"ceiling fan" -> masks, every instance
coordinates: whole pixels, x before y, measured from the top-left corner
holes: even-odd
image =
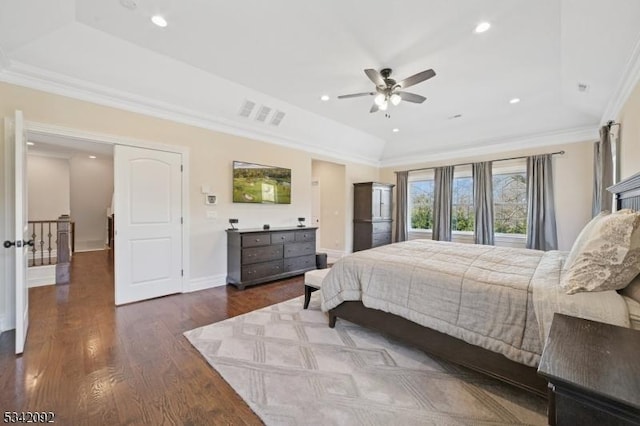
[[[399,82],[391,78],[392,69],[388,68],[384,68],[379,72],[374,69],[365,69],[364,72],[368,77],[376,86],[376,92],[367,92],[352,94],[338,96],[338,99],[344,99],[365,96],[375,96],[374,103],[370,110],[370,114],[380,110],[384,111],[388,109],[389,103],[397,105],[403,100],[408,102],[417,103],[423,103],[426,99],[424,96],[402,91],[401,90],[425,81],[437,75],[432,68],[411,76]]]

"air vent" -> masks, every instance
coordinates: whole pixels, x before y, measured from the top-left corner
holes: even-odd
[[[281,111],[276,111],[270,123],[271,125],[278,126],[281,122],[285,116],[285,113]]]
[[[264,122],[271,111],[272,109],[269,107],[262,105],[264,106],[261,106],[256,115],[255,120],[257,121]]]
[[[254,108],[256,104],[257,103],[247,100],[245,100],[239,112],[239,115],[243,117],[249,117]]]

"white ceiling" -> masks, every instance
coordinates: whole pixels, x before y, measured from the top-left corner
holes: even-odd
[[[409,163],[454,151],[531,143],[552,143],[593,137],[605,114],[629,69],[640,39],[640,2],[634,0],[419,0],[386,1],[374,0],[327,0],[312,3],[290,0],[205,1],[135,0],[136,10],[125,9],[118,0],[6,0],[0,4],[0,47],[5,57],[0,79],[165,116],[198,125],[230,131],[333,156],[383,164]],[[390,119],[381,113],[369,114],[372,98],[337,100],[336,95],[373,90],[373,85],[362,72],[366,68],[392,67],[397,80],[432,67],[438,76],[407,90],[429,98],[421,105],[403,103],[390,109]],[[286,112],[286,118],[277,127],[237,115],[246,99]],[[162,30],[148,20],[156,12],[165,16],[170,25]],[[490,21],[493,27],[485,34],[474,34],[474,27],[481,21]],[[578,83],[588,84],[587,92],[578,92]],[[318,100],[323,93],[332,96],[328,103]],[[523,99],[518,105],[508,103],[513,96]]]

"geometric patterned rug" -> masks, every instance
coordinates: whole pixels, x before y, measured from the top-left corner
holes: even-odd
[[[266,425],[546,425],[546,402],[541,398],[506,384],[425,354],[375,332],[340,319],[334,329],[328,328],[328,316],[319,310],[319,292],[315,292],[308,310],[302,310],[302,298],[297,298],[183,333],[193,345],[247,403]]]

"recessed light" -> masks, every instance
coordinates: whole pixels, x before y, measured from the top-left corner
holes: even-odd
[[[509,101],[510,104],[516,104],[520,102],[521,101],[520,98],[514,98]]]
[[[165,18],[159,15],[154,15],[153,17],[152,15],[151,21],[156,25],[163,28],[166,27],[167,27],[168,24]]]
[[[36,144],[32,142],[30,142],[25,143],[29,146],[33,146]]]
[[[319,98],[323,101],[327,101],[331,98],[329,96],[325,94],[326,95],[323,95]]]
[[[98,158],[94,155],[89,155],[89,158],[91,159],[95,159]]]
[[[394,128],[393,127],[392,132],[397,133],[399,132],[399,128]]]
[[[475,31],[477,33],[483,33],[490,29],[491,25],[489,22],[483,22],[481,23],[480,23],[476,26]]]

